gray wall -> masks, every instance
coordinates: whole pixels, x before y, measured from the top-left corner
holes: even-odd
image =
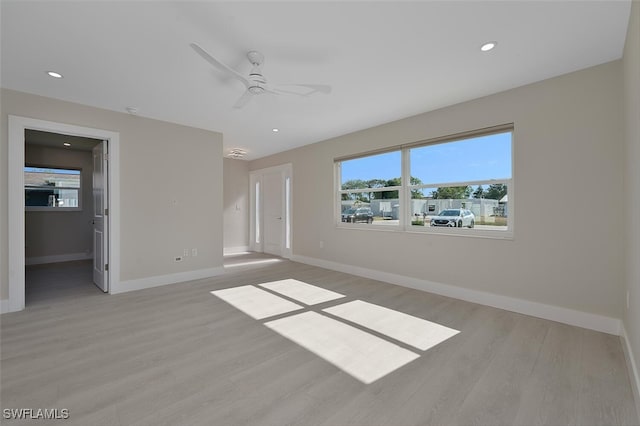
[[[92,179],[93,164],[92,152],[64,149],[57,149],[27,144],[25,151],[25,163],[32,165],[61,167],[62,168],[80,168],[82,175],[82,211],[25,211],[25,255],[27,263],[35,258],[65,255],[85,255],[89,258],[92,254],[92,226],[91,222],[93,214]]]
[[[622,61],[606,64],[329,140],[250,162],[251,170],[287,163],[293,163],[293,247],[297,255],[405,276],[617,318],[621,316],[623,304],[623,226],[599,226],[596,216],[579,213],[590,211],[593,194],[623,203],[623,197]],[[334,219],[333,158],[507,123],[514,123],[514,193],[510,195],[510,213],[514,218],[514,239],[508,240],[338,228]],[[544,198],[556,207],[552,217],[539,217],[539,200]],[[624,209],[607,209],[607,223],[622,224]],[[570,223],[552,218],[572,218]]]
[[[633,1],[623,60],[625,124],[626,158],[625,193],[627,197],[622,205],[626,213],[624,225],[626,238],[626,292],[629,298],[629,307],[624,309],[624,324],[635,361],[636,369],[640,367],[640,165],[640,2]],[[640,416],[640,395],[636,394],[637,409]],[[636,384],[640,385],[639,372],[636,370]]]
[[[226,158],[224,160],[224,248],[225,252],[231,252],[243,250],[247,250],[249,243],[249,163],[245,161]]]
[[[132,280],[198,270],[222,267],[223,237],[223,172],[222,135],[218,133],[33,95],[2,89],[1,94],[0,175],[0,299],[8,299],[7,192],[8,114],[119,132],[120,136],[120,202],[121,212],[120,281]],[[183,248],[198,248],[198,256],[176,263],[173,258],[182,254]]]

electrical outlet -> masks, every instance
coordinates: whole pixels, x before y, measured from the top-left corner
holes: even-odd
[[[321,240],[319,243],[320,250],[321,249],[325,248],[324,247],[324,241]]]
[[[194,257],[198,256],[198,249],[196,248],[192,248],[191,251],[191,255]]]
[[[185,248],[184,250],[183,248],[183,257],[188,257],[189,255],[189,249]]]
[[[179,256],[178,256],[174,258],[174,261],[177,262],[181,262],[183,259],[183,257]]]

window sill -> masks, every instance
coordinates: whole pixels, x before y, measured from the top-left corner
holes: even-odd
[[[32,206],[28,207],[25,207],[25,212],[79,212],[84,210],[80,207],[65,207],[67,208],[61,207],[54,208],[50,207],[37,207]]]
[[[343,229],[369,231],[392,232],[398,233],[432,235],[462,237],[479,238],[503,240],[514,240],[514,234],[513,230],[490,230],[468,229],[448,228],[444,227],[440,228],[424,227],[412,226],[408,229],[395,225],[356,224],[351,224],[340,222],[336,224],[336,229]]]

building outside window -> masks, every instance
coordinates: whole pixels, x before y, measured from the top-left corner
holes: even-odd
[[[67,169],[27,166],[24,169],[25,195],[25,208],[28,210],[77,210],[81,208],[81,170]]]

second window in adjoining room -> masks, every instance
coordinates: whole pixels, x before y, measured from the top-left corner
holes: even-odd
[[[40,167],[26,166],[24,169],[25,191],[25,206],[27,210],[77,210],[81,208],[81,171],[76,169],[67,169]]]

